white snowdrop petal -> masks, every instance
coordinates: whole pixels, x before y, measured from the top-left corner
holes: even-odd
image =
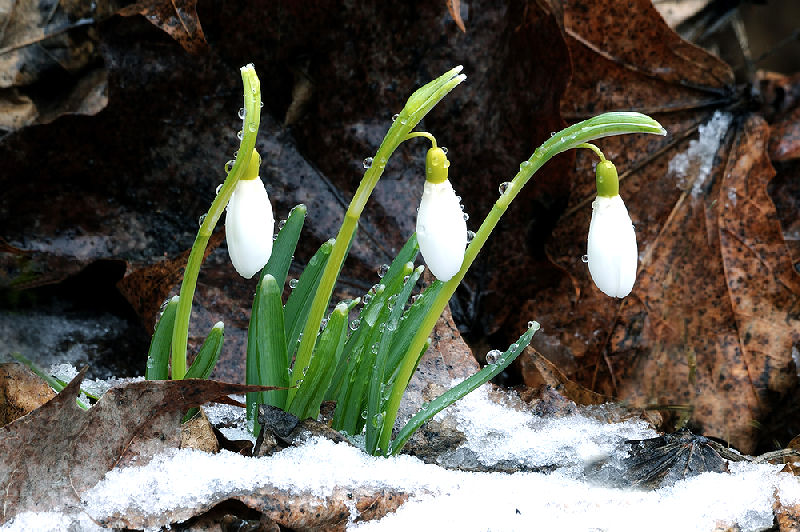
[[[592,205],[593,210],[589,231],[587,251],[589,271],[596,286],[607,295],[620,298],[628,296],[635,282],[638,256],[635,232],[630,217],[622,199],[619,195],[612,197],[597,196]]]
[[[443,182],[435,184],[426,181],[417,217],[416,231],[421,253],[428,267],[438,280],[445,281],[451,279],[461,268],[467,243],[467,229],[460,203],[448,179]]]
[[[260,178],[238,181],[227,207],[226,223],[226,233],[229,255],[236,271],[243,277],[249,279],[263,268],[271,254],[273,241],[274,219],[271,205],[264,185]]]

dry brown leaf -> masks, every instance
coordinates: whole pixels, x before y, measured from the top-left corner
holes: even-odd
[[[798,313],[800,288],[766,184],[775,175],[766,153],[770,129],[761,117],[740,111],[731,72],[723,62],[674,35],[647,1],[573,0],[562,3],[565,35],[575,71],[562,101],[562,112],[573,120],[606,111],[636,110],[653,115],[670,133],[665,139],[633,134],[597,142],[621,172],[621,190],[637,230],[641,262],[635,291],[622,302],[606,297],[595,288],[582,261],[594,193],[592,158],[581,153],[568,207],[555,230],[547,253],[565,273],[559,284],[528,303],[542,319],[543,328],[576,356],[570,377],[600,393],[627,400],[640,407],[652,404],[693,407],[692,424],[703,433],[726,439],[745,452],[753,452],[760,436],[754,423],[770,414],[775,401],[797,383],[791,356],[792,345],[800,340]],[[734,114],[705,182],[681,187],[667,171],[668,160],[687,149],[686,139],[708,120],[716,107]],[[694,179],[699,169],[694,167],[688,179]]]
[[[466,29],[462,18],[460,14],[460,0],[446,0],[446,3],[448,11],[458,27],[462,32],[466,33]]]
[[[408,493],[392,491],[386,489],[378,490],[363,488],[346,490],[342,489],[334,489],[332,495],[324,498],[311,495],[294,494],[290,491],[267,486],[255,489],[247,494],[241,494],[241,490],[231,489],[229,494],[220,493],[217,499],[201,506],[190,508],[174,508],[160,515],[142,515],[140,509],[131,509],[123,515],[117,515],[101,521],[102,525],[108,527],[141,529],[167,526],[171,523],[182,522],[194,516],[203,514],[225,500],[239,500],[248,507],[260,512],[269,519],[291,530],[311,530],[344,531],[351,517],[350,513],[354,506],[358,513],[355,522],[379,519],[400,507],[408,498]]]
[[[196,10],[197,0],[143,0],[119,10],[119,14],[123,16],[142,15],[151,23],[168,34],[174,39],[188,52],[198,54],[207,51],[208,46]]]
[[[0,11],[0,102],[0,130],[13,131],[29,125],[47,123],[64,114],[95,114],[107,105],[107,71],[102,67],[97,48],[97,36],[93,26],[94,14],[89,2],[23,2],[15,1]]]
[[[16,419],[29,413],[54,397],[55,393],[46,382],[22,365],[17,363],[0,364],[0,426],[10,423]]]
[[[0,428],[0,490],[5,495],[1,522],[5,522],[21,512],[61,509],[80,510],[80,494],[93,486],[113,467],[133,463],[144,465],[158,452],[180,446],[180,420],[185,410],[211,401],[224,400],[228,394],[267,389],[263,387],[230,384],[214,381],[189,380],[177,381],[142,381],[109,390],[89,411],[82,411],[75,403],[86,368],[55,398],[31,413]]]

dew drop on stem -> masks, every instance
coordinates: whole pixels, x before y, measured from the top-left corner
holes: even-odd
[[[495,364],[498,360],[502,354],[501,351],[497,350],[498,349],[494,349],[487,352],[485,359],[486,357],[486,363],[489,364]]]
[[[282,221],[281,219],[278,225],[278,228],[279,230],[283,228],[285,225],[287,221],[288,220],[283,219]]]
[[[243,131],[241,130],[237,132],[237,138],[240,140],[244,139],[243,138]]]
[[[512,184],[509,182],[504,182],[499,185],[499,191],[501,195],[506,193],[509,188]]]
[[[357,330],[360,324],[360,320],[359,319],[355,319],[351,321],[349,325],[349,328],[353,331]]]
[[[400,115],[398,114],[394,114],[392,117],[392,121],[394,122],[398,119]]]
[[[291,279],[289,282],[289,287],[292,289],[296,288],[298,284],[298,279]]]
[[[468,231],[467,234],[467,242],[469,243],[473,240],[475,236],[475,232],[472,231]]]
[[[215,195],[219,195],[220,192],[222,188],[223,184],[219,184],[216,188],[215,191]]]
[[[226,173],[230,173],[235,163],[235,161],[233,160],[228,160],[225,164],[225,171]]]
[[[243,120],[244,120],[246,116],[246,109],[244,108],[240,108],[238,112],[238,117]]]
[[[382,278],[386,275],[389,269],[389,265],[387,264],[383,264],[379,267],[378,271],[378,275],[381,279]]]
[[[373,161],[373,158],[372,157],[368,157],[363,160],[363,166],[365,169],[369,169],[372,165]]]
[[[207,214],[204,214],[200,216],[198,220],[198,225],[201,226],[202,226],[205,220],[206,220]]]

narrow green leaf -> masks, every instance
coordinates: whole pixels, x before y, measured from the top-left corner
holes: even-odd
[[[308,370],[304,372],[304,376],[298,389],[289,411],[301,419],[318,417],[320,405],[332,378],[332,370],[336,365],[344,347],[350,306],[343,302],[338,304],[331,314],[326,325],[317,342]]]
[[[260,280],[267,274],[271,274],[275,279],[279,287],[283,287],[285,282],[304,222],[307,213],[307,209],[305,205],[299,204],[291,210],[283,227],[279,229],[276,240],[274,242],[270,258],[266,265],[262,270]]]
[[[164,380],[168,379],[169,373],[168,369],[169,365],[171,346],[176,313],[178,307],[179,297],[175,295],[166,306],[156,326],[151,342],[148,354],[145,376],[145,380]]]
[[[213,326],[191,366],[185,375],[185,379],[208,379],[216,364],[219,358],[224,338],[224,326],[221,321]]]
[[[297,342],[303,329],[324,269],[333,247],[333,240],[329,240],[321,245],[319,249],[311,259],[298,280],[287,301],[285,308],[285,325],[288,357],[292,356],[297,346]]]
[[[404,308],[419,277],[424,270],[423,265],[412,271],[413,264],[409,262],[403,273],[409,270],[410,274],[404,277],[400,292],[387,300],[389,313],[387,320],[379,325],[380,341],[377,355],[369,382],[367,403],[366,438],[366,451],[370,454],[375,454],[378,439],[383,428],[384,404],[391,389],[391,383],[387,384],[386,373],[387,360],[389,356],[389,351],[399,326],[400,319],[404,312]]]
[[[535,322],[528,330],[501,355],[495,363],[487,365],[475,374],[469,377],[440,396],[424,405],[406,424],[399,432],[396,439],[392,441],[391,452],[394,456],[400,452],[410,436],[424,423],[445,408],[491,379],[507,368],[529,344],[534,334],[539,328],[539,324]]]
[[[349,337],[325,398],[331,400],[337,399],[342,385],[356,360],[352,355],[359,346],[364,346],[366,331],[375,323],[383,300],[375,298],[376,294],[370,294],[370,300],[364,306],[359,316],[359,324],[357,328]],[[384,279],[392,285],[402,286],[402,280],[401,271],[405,277],[407,269],[407,263],[415,261],[419,250],[416,234],[412,234],[393,261],[383,279],[377,286],[384,284],[383,291],[387,288],[383,281]]]
[[[366,400],[367,386],[373,374],[378,345],[383,334],[379,329],[381,324],[385,323],[390,313],[388,302],[390,298],[396,297],[397,291],[403,287],[403,278],[412,272],[412,263],[398,264],[396,259],[382,279],[376,290],[367,294],[369,300],[360,313],[359,323],[354,342],[348,342],[345,346],[345,352],[351,352],[350,359],[356,362],[350,363],[345,382],[350,383],[348,390],[341,386],[337,401],[337,408],[334,418],[333,427],[351,434],[361,433],[366,417]],[[354,359],[352,353],[358,353]]]
[[[400,321],[389,354],[386,367],[386,374],[392,374],[391,379],[386,379],[388,383],[394,381],[394,375],[399,368],[405,354],[409,352],[409,346],[437,298],[444,285],[441,281],[435,280],[419,295]]]
[[[288,386],[288,358],[286,352],[287,345],[285,336],[284,311],[281,300],[282,287],[278,285],[277,280],[268,273],[261,282],[258,312],[258,328],[256,336],[258,351],[259,385],[284,387]],[[285,408],[287,389],[260,392],[259,402],[273,406]]]

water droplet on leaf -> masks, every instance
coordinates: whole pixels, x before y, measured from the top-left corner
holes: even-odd
[[[372,157],[368,157],[364,159],[363,163],[363,167],[366,169],[370,168],[371,167],[373,162],[373,158]]]
[[[581,257],[581,261],[585,263],[588,263],[588,255],[584,255]]]
[[[509,188],[512,184],[509,182],[504,182],[499,185],[499,191],[501,195],[506,193]]]
[[[487,352],[485,359],[486,357],[486,363],[489,364],[495,364],[498,360],[502,354],[502,352],[496,349],[494,349]]]
[[[246,116],[246,109],[244,108],[240,108],[238,112],[238,117],[243,120],[244,120]]]
[[[292,289],[296,288],[298,284],[298,279],[291,279],[289,282],[289,287]]]
[[[389,265],[387,264],[383,264],[379,267],[378,271],[378,275],[381,279],[382,278],[388,273],[389,269]]]

